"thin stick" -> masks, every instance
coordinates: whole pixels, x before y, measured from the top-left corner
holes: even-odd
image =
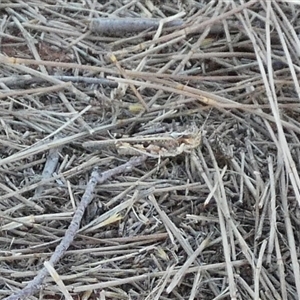
[[[59,158],[59,151],[61,150],[60,147],[58,148],[50,149],[49,153],[48,154],[42,174],[42,179],[50,179],[53,174],[57,166]],[[42,185],[36,189],[34,194],[33,199],[35,199],[39,198],[43,191],[45,187]]]
[[[75,236],[79,229],[80,223],[81,221],[87,206],[90,204],[93,198],[93,193],[97,184],[101,184],[115,175],[130,171],[135,167],[139,165],[145,161],[147,157],[145,156],[139,156],[131,159],[126,163],[107,171],[100,173],[96,170],[93,171],[90,179],[88,183],[84,194],[75,212],[72,220],[63,238],[60,243],[56,248],[49,261],[52,266],[56,264],[64,254],[74,240]],[[4,299],[5,300],[14,300],[23,299],[29,297],[35,293],[40,287],[45,277],[47,276],[48,272],[47,268],[44,267],[31,282],[28,283],[27,286],[18,292]]]

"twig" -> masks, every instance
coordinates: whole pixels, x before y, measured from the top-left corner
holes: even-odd
[[[59,84],[48,87],[43,87],[35,88],[24,90],[18,90],[3,92],[0,93],[0,99],[4,99],[8,97],[12,97],[28,95],[33,94],[49,94],[53,92],[58,91],[65,89],[70,88],[72,84],[68,82],[60,84]]]
[[[160,21],[159,19],[139,18],[114,18],[116,19],[108,18],[96,18],[91,21],[90,26],[90,30],[93,32],[99,33],[112,36],[118,36],[123,35],[127,33],[140,32],[151,29],[154,30],[158,28]],[[182,26],[184,23],[184,21],[180,19],[174,20],[166,23],[164,26],[167,27]]]
[[[54,173],[55,169],[57,166],[59,158],[59,151],[61,150],[60,147],[58,148],[50,149],[42,174],[42,180],[51,178],[52,174]],[[33,199],[35,199],[39,198],[42,193],[44,189],[44,188],[43,184],[36,189],[34,194]]]
[[[93,193],[95,188],[97,184],[101,184],[115,175],[130,171],[136,166],[137,166],[144,162],[148,158],[145,156],[139,156],[131,159],[126,163],[112,169],[99,174],[98,170],[94,170],[88,183],[86,189],[78,206],[75,212],[72,220],[63,238],[60,243],[56,248],[49,261],[52,266],[56,264],[64,254],[69,247],[73,241],[78,230],[83,216],[87,206],[90,204],[93,198]],[[14,300],[23,299],[28,297],[34,294],[40,287],[44,279],[48,275],[48,270],[44,267],[32,281],[27,284],[27,286],[18,292],[4,299],[5,300]]]
[[[52,77],[61,81],[78,83],[82,82],[86,84],[97,84],[114,88],[115,88],[119,85],[116,82],[109,80],[105,78],[98,77],[96,78],[92,77],[78,76],[61,76],[56,75],[48,77],[52,78]],[[4,83],[8,86],[18,86],[34,84],[46,82],[44,78],[37,77],[33,77],[29,75],[25,74],[27,75],[14,75],[9,77],[1,78],[0,77],[0,82]]]

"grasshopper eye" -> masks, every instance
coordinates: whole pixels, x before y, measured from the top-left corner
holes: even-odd
[[[173,132],[169,134],[171,135],[170,136],[175,139],[177,139],[183,136],[185,134],[181,132]]]

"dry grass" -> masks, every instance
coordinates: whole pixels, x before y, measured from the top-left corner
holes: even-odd
[[[26,299],[213,299],[300,299],[299,242],[300,167],[299,78],[300,63],[299,6],[281,1],[193,1],[16,1],[1,1],[0,62],[0,127],[1,131],[0,188],[1,229],[0,244],[0,299],[5,298],[23,289],[44,266],[51,275],[46,277],[38,292]],[[118,151],[114,140],[122,138],[137,141],[140,136],[147,139],[154,133],[166,132],[171,135],[191,127],[202,130],[201,146],[173,157],[149,157],[140,165],[97,186],[92,203],[88,207],[74,240],[58,263],[53,266],[48,262],[56,247],[64,236],[95,167],[102,172],[123,164],[130,158]],[[127,28],[97,33],[93,19],[98,17],[121,18],[158,18],[158,28],[133,33]],[[170,20],[176,27],[168,27]]]

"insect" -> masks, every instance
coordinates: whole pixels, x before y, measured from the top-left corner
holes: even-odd
[[[196,127],[190,127],[182,131],[174,131],[152,134],[139,135],[131,137],[125,137],[114,139],[84,142],[83,147],[90,150],[95,150],[113,146],[119,155],[128,156],[146,155],[154,158],[171,157],[175,157],[183,153],[188,153],[200,146],[202,138],[201,130]]]

